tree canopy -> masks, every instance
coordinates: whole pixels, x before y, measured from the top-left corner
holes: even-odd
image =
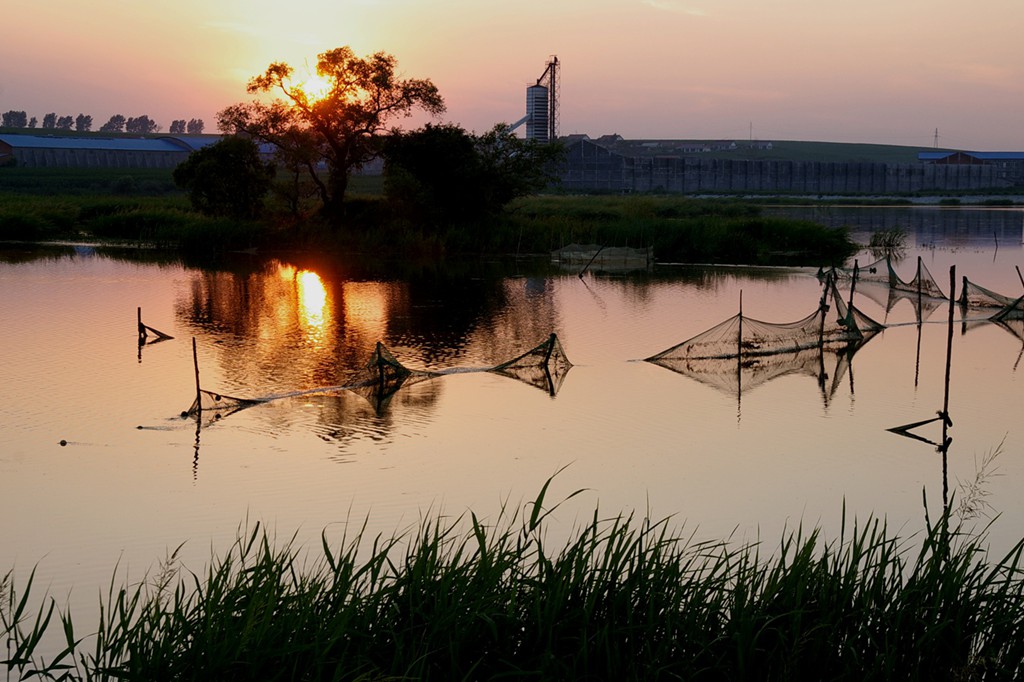
[[[111,116],[109,120],[100,127],[100,132],[123,132],[125,127],[126,120],[124,116],[120,114],[116,114]]]
[[[138,117],[130,117],[125,120],[125,131],[129,133],[153,133],[159,131],[159,125],[145,114]]]
[[[274,173],[273,166],[262,159],[257,145],[252,140],[240,137],[228,137],[216,143],[192,152],[187,159],[174,170],[173,177],[178,186],[188,191],[192,205],[197,210],[208,215],[223,216],[240,219],[256,218],[262,211],[264,198],[269,189]]]
[[[427,125],[417,131],[391,133],[384,147],[386,196],[399,213],[425,227],[438,228],[449,225],[479,222],[498,213],[513,199],[541,190],[553,180],[554,163],[561,158],[562,148],[556,143],[549,144],[518,138],[506,124],[500,124],[482,135],[471,134],[455,124]]]
[[[2,125],[5,127],[28,127],[28,114],[24,111],[20,111],[10,110],[2,114]]]
[[[445,110],[443,99],[435,85],[428,79],[402,79],[396,73],[397,61],[392,55],[382,52],[359,58],[347,45],[318,54],[315,83],[296,81],[293,67],[283,62],[272,63],[264,73],[251,79],[246,90],[251,94],[272,93],[280,96],[268,104],[258,100],[229,107],[218,113],[218,126],[222,132],[245,132],[255,139],[275,144],[287,165],[305,170],[316,187],[326,213],[335,216],[339,214],[351,171],[378,154],[380,137],[395,119],[407,117],[418,109],[436,116]],[[326,168],[326,179],[319,172],[321,164]]]

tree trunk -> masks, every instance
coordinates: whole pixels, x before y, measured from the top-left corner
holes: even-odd
[[[348,175],[347,170],[341,169],[331,169],[327,180],[328,192],[328,196],[324,207],[326,215],[333,221],[340,220],[343,216],[343,205],[348,183]]]

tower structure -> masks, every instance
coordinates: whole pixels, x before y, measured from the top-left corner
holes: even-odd
[[[557,56],[552,56],[547,63],[544,71],[534,84],[528,87],[526,93],[526,115],[512,126],[513,130],[526,123],[526,138],[543,142],[556,141],[558,137],[559,98],[560,78],[559,72],[560,64]]]

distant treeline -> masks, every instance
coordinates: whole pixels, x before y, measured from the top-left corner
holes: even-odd
[[[37,128],[53,130],[74,130],[78,132],[91,132],[93,127],[93,116],[81,113],[76,116],[58,114],[54,112],[44,114],[41,125],[36,116],[29,117],[26,111],[10,110],[2,114],[2,126],[6,128]],[[114,114],[99,128],[99,132],[155,133],[159,131],[162,126],[145,114],[135,117],[126,117],[121,114]],[[170,134],[202,134],[205,126],[204,121],[198,118],[176,119],[172,121],[169,130]]]

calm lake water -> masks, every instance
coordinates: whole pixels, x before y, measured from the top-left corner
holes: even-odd
[[[502,505],[528,502],[557,471],[549,500],[587,489],[553,515],[552,535],[565,535],[598,506],[605,517],[629,511],[669,517],[699,538],[778,541],[785,527],[818,526],[835,538],[842,517],[881,517],[908,537],[923,528],[926,506],[933,519],[941,509],[944,485],[958,497],[986,454],[1000,448],[994,474],[983,482],[993,550],[1003,551],[1024,535],[1024,437],[1020,416],[1024,339],[995,324],[954,325],[949,405],[953,422],[947,472],[933,445],[893,434],[889,428],[933,417],[943,404],[948,305],[929,312],[919,326],[912,301],[858,293],[854,303],[888,328],[859,351],[837,382],[794,372],[738,394],[640,360],[701,332],[737,312],[741,291],[745,315],[767,321],[796,321],[816,308],[821,288],[813,269],[658,267],[653,273],[618,275],[553,271],[545,262],[463,262],[439,268],[370,269],[365,264],[242,258],[230,269],[206,269],[77,246],[31,250],[0,246],[0,348],[4,361],[0,411],[0,570],[14,569],[22,582],[37,565],[37,584],[85,615],[82,630],[115,569],[135,581],[180,543],[183,563],[198,571],[241,527],[257,521],[315,551],[321,531],[338,538],[350,522],[389,535],[434,514],[494,516]],[[909,280],[918,255],[946,291],[950,272],[1009,296],[1024,292],[1016,267],[1022,263],[1022,212],[925,209],[859,210],[842,217],[864,241],[874,225],[911,226],[910,249],[895,269]],[[555,332],[573,364],[556,394],[489,372],[456,373],[403,388],[381,409],[348,390],[288,395],[343,384],[381,340],[410,369],[487,368],[527,350]],[[283,396],[204,425],[180,416],[195,398],[194,337],[202,387],[240,397]],[[147,324],[175,338],[140,348],[136,343],[136,310]],[[916,431],[931,441],[941,437],[937,422]]]

